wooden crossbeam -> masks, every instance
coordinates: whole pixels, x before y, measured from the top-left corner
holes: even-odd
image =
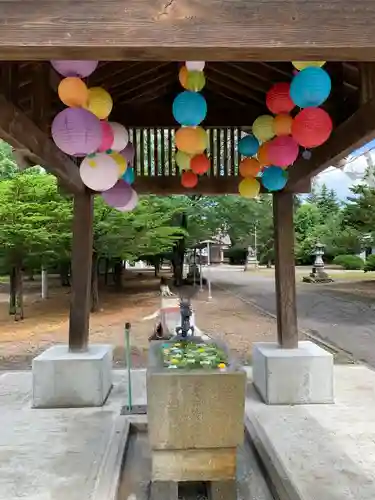
[[[319,1],[291,0],[173,0],[167,2],[160,0],[110,0],[103,2],[88,0],[75,1],[71,0],[48,1],[32,0],[0,0],[1,22],[4,29],[0,29],[0,59],[17,60],[78,59],[97,58],[101,60],[233,60],[242,61],[251,60],[280,61],[313,59],[322,60],[375,60],[375,38],[373,32],[375,21],[375,2],[371,0],[356,1],[353,9],[353,0],[323,0]]]
[[[76,164],[58,149],[49,137],[46,132],[44,132],[20,110],[10,102],[2,95],[0,95],[0,138],[7,142],[17,150],[31,166],[36,165],[42,166],[55,175],[68,190],[73,193],[80,193],[84,191],[84,186],[79,175],[79,171]]]
[[[290,169],[290,174],[288,183],[289,188],[297,191],[302,182],[318,174],[330,166],[335,165],[342,159],[371,140],[375,138],[375,98],[363,105],[348,119],[336,128],[327,142],[315,150],[312,150],[312,158],[308,161],[301,159]]]

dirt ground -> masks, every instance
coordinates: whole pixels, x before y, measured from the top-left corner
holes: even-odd
[[[50,280],[50,298],[46,300],[40,299],[40,285],[38,281],[25,283],[25,320],[16,323],[8,314],[7,293],[7,285],[3,284],[0,290],[0,370],[18,369],[29,369],[33,357],[53,344],[66,343],[68,338],[69,296],[69,289],[60,287],[57,281]],[[116,367],[123,367],[125,355],[124,346],[124,322],[131,322],[132,363],[135,368],[145,366],[147,358],[148,338],[152,333],[155,320],[143,320],[144,317],[151,315],[158,310],[160,304],[159,287],[159,280],[154,278],[151,273],[139,273],[133,272],[125,276],[123,292],[117,293],[109,287],[100,293],[101,311],[91,315],[90,328],[90,342],[109,343],[113,345]],[[197,288],[192,300],[198,327],[213,338],[224,340],[243,362],[248,362],[251,358],[251,346],[254,341],[273,341],[276,337],[276,323],[272,318],[263,315],[253,307],[222,291],[213,289],[213,299],[208,303],[206,291],[199,293]]]

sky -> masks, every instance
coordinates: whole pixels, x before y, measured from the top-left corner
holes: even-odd
[[[336,192],[338,197],[341,201],[345,201],[347,197],[351,195],[350,189],[351,185],[360,183],[367,167],[366,161],[363,154],[369,150],[375,166],[375,140],[367,144],[363,147],[353,152],[348,158],[346,166],[342,169],[331,167],[324,171],[316,178],[318,185],[326,184],[329,189],[334,189]]]

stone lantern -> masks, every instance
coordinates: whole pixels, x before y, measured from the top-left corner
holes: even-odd
[[[324,251],[324,245],[318,241],[317,241],[314,252],[312,253],[315,255],[314,268],[321,271],[324,270],[324,263],[323,258],[322,258],[325,252]]]

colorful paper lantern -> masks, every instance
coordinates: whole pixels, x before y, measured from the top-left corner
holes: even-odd
[[[275,116],[273,124],[274,131],[276,136],[286,136],[291,134],[292,125],[293,123],[293,119],[290,115],[286,114],[280,114],[276,116]]]
[[[122,176],[122,179],[130,185],[134,183],[135,177],[134,168],[128,167],[125,172]]]
[[[98,118],[90,112],[81,108],[66,108],[57,115],[53,121],[51,129],[52,137],[55,143],[60,150],[69,155],[81,157],[93,153],[98,150],[102,139],[102,131],[101,124]]]
[[[191,126],[191,127],[199,125],[205,118],[207,113],[207,104],[205,98],[200,94],[195,92],[185,91],[175,97],[172,110],[175,120],[180,124],[184,126]]]
[[[189,91],[198,92],[204,88],[206,81],[205,74],[201,71],[189,71],[185,66],[181,66],[179,73],[179,80],[182,87]]]
[[[204,154],[200,154],[193,157],[190,162],[190,167],[192,171],[193,172],[198,175],[202,175],[209,171],[210,167],[210,161],[206,155]]]
[[[327,62],[325,61],[293,61],[292,63],[295,68],[300,71],[307,68],[308,67],[322,67]]]
[[[129,136],[128,132],[124,126],[116,122],[108,122],[112,129],[114,136],[113,145],[112,143],[111,149],[114,151],[120,152],[124,150],[126,147],[129,141]]]
[[[246,198],[254,198],[258,196],[260,191],[260,184],[258,180],[254,178],[244,178],[239,184],[239,191],[240,195]]]
[[[299,72],[292,80],[290,88],[290,96],[293,102],[300,108],[317,107],[323,104],[329,96],[331,89],[331,80],[327,72],[323,69],[319,67],[309,67]]]
[[[193,156],[188,154],[181,151],[177,151],[175,156],[175,160],[178,167],[182,170],[190,170],[190,164],[192,157]]]
[[[175,142],[177,149],[185,153],[192,155],[203,153],[207,149],[208,145],[208,137],[206,132],[203,128],[199,127],[183,127],[176,131],[175,138]]]
[[[320,108],[307,108],[300,111],[293,121],[292,132],[293,137],[297,143],[306,148],[313,148],[321,145],[327,141],[332,131],[333,126],[332,121],[327,112]]]
[[[243,137],[242,137],[238,145],[238,150],[239,154],[243,156],[250,157],[256,155],[258,151],[259,147],[259,142],[257,138],[255,136],[251,135],[247,135]]]
[[[114,137],[114,135],[113,131],[111,127],[107,121],[101,121],[102,137],[101,143],[98,149],[98,152],[104,152],[110,149],[111,149],[113,143]]]
[[[312,155],[311,151],[310,151],[306,149],[306,150],[303,151],[302,155],[303,159],[308,160],[310,160],[312,156]]]
[[[125,158],[119,153],[115,151],[112,152],[108,154],[115,160],[117,165],[118,165],[118,176],[119,178],[126,172],[127,168],[127,163]]]
[[[63,76],[68,77],[74,77],[85,78],[91,75],[96,69],[98,65],[98,61],[86,60],[52,60],[51,63],[53,67],[57,72]]]
[[[184,171],[182,174],[181,179],[181,183],[183,187],[188,188],[195,188],[198,183],[198,175],[190,170],[188,171]]]
[[[131,184],[126,183],[123,179],[119,179],[115,185],[110,189],[102,193],[102,196],[106,203],[113,208],[122,207],[126,206],[130,201],[132,196],[133,190],[130,185]]]
[[[87,156],[83,160],[80,166],[80,175],[83,182],[86,186],[95,191],[105,191],[112,188],[116,183],[118,179],[118,166],[115,160],[109,155],[105,153],[99,153]]]
[[[93,87],[88,90],[88,98],[86,108],[90,111],[100,119],[103,120],[107,118],[111,112],[113,107],[113,102],[112,98],[108,92],[104,89],[100,87]]]
[[[242,177],[247,178],[254,178],[258,175],[261,170],[261,166],[257,159],[253,158],[244,158],[240,163],[239,168],[239,172]]]
[[[58,94],[60,99],[66,106],[71,107],[83,107],[86,105],[88,98],[88,89],[86,85],[80,78],[76,77],[69,77],[62,79],[58,87]]]
[[[261,181],[263,185],[267,190],[272,192],[274,191],[278,191],[282,189],[286,186],[288,178],[288,172],[277,166],[271,166],[264,169],[262,174]]]
[[[186,61],[186,63],[185,64],[188,71],[203,71],[205,66],[205,62],[203,61]]]
[[[273,85],[266,95],[266,104],[268,109],[274,114],[284,113],[288,113],[292,111],[295,105],[290,96],[290,84],[288,83],[281,82]]]
[[[264,142],[259,148],[257,155],[257,159],[261,166],[262,167],[270,165],[270,162],[268,156],[268,148],[269,142]]]
[[[127,212],[133,210],[137,206],[139,199],[138,195],[134,189],[132,189],[132,195],[130,199],[126,205],[122,207],[116,207],[116,209],[122,212]]]
[[[273,128],[273,122],[274,118],[269,115],[260,115],[254,122],[252,127],[252,131],[254,135],[259,141],[264,142],[269,140],[273,138],[275,134]]]
[[[134,164],[135,150],[133,145],[132,142],[129,141],[127,145],[124,150],[121,151],[121,155],[126,159],[128,165],[133,166]]]
[[[299,152],[299,147],[296,141],[290,136],[284,136],[280,137],[277,137],[270,141],[267,151],[268,158],[271,164],[276,166],[283,167],[287,167],[293,164],[296,160],[298,156]]]

